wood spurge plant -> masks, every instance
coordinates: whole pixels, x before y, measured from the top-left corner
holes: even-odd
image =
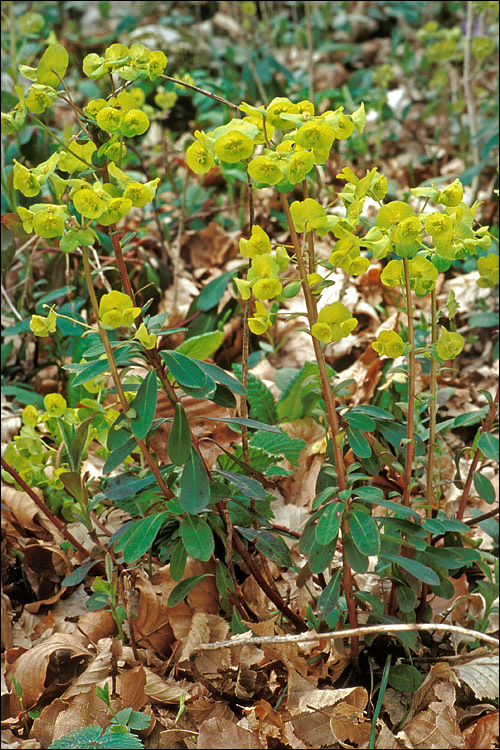
[[[439,422],[440,385],[467,345],[467,332],[454,321],[461,300],[451,291],[445,306],[437,299],[445,273],[457,262],[477,257],[478,287],[493,290],[498,284],[498,260],[490,227],[478,224],[479,203],[467,204],[459,178],[410,188],[401,201],[377,166],[362,172],[346,159],[352,138],[362,143],[367,119],[364,106],[322,110],[318,97],[296,101],[280,95],[260,105],[217,98],[221,125],[185,134],[185,181],[228,173],[244,192],[248,218],[239,241],[240,254],[227,273],[209,282],[199,298],[197,311],[216,308],[222,296],[243,323],[240,360],[230,373],[211,359],[223,340],[222,327],[191,332],[190,319],[156,312],[151,285],[138,289],[129,251],[135,235],[122,229],[124,221],[139,224],[142,209],[154,205],[161,180],[128,167],[127,155],[141,151],[140,138],[148,134],[153,106],[169,111],[183,85],[200,97],[213,95],[189,76],[167,77],[167,54],[140,43],[110,45],[103,54],[87,53],[82,65],[89,101],[73,92],[77,76],[64,45],[50,42],[36,65],[18,67],[31,86],[15,85],[18,105],[2,115],[2,133],[13,142],[34,125],[45,140],[45,160],[37,164],[13,157],[6,183],[11,210],[3,223],[16,236],[62,253],[69,303],[62,303],[60,290],[40,298],[20,330],[42,351],[51,350],[63,375],[41,399],[26,401],[19,433],[5,446],[1,477],[58,518],[68,565],[62,587],[75,587],[90,577],[92,593],[86,606],[109,614],[122,645],[144,643],[153,655],[156,633],[142,631],[128,591],[132,580],[143,597],[148,579],[139,573],[140,562],[161,563],[172,581],[167,608],[179,607],[206,578],[213,581],[232,635],[252,629],[260,619],[258,606],[241,589],[248,576],[271,603],[283,633],[356,630],[343,644],[353,669],[362,668],[373,637],[360,637],[364,625],[434,624],[436,600],[453,598],[456,578],[480,570],[477,591],[494,607],[492,557],[470,533],[469,508],[473,494],[492,505],[496,494],[482,463],[498,460],[497,397],[484,390],[485,407]],[[365,393],[333,370],[331,352],[361,336],[362,312],[350,304],[349,285],[362,278],[379,280],[398,311],[371,338],[370,362],[385,374],[386,386]],[[307,444],[293,425],[315,425],[316,453],[324,456],[300,531],[282,526],[274,516],[278,482],[293,478]],[[116,715],[107,685],[97,693],[115,717],[105,731],[95,725],[57,740],[50,747],[143,747],[131,730],[145,730],[149,718],[126,706]],[[253,350],[276,353],[278,327],[306,336],[314,356],[300,368],[278,370],[274,392],[252,372]],[[444,453],[453,430],[469,430],[470,444],[456,459],[454,513],[442,507]],[[412,662],[426,635],[410,630],[389,635],[389,650]],[[196,429],[199,417],[231,430],[230,446]],[[73,119],[59,134],[50,126],[49,110],[63,103]],[[324,200],[324,165],[333,163],[341,189]],[[129,514],[109,533],[102,513],[111,506]],[[427,56],[456,42],[429,27],[425,33],[435,40]],[[257,220],[253,204],[264,194],[274,215]],[[383,687],[397,684],[398,672],[390,658],[383,673]],[[404,667],[401,690],[414,691],[415,667]],[[275,579],[280,568],[294,584],[292,599]],[[90,475],[86,458],[92,451],[100,460],[100,471]],[[479,642],[489,623],[485,612],[474,624]],[[75,522],[84,527],[91,544],[70,528]],[[476,37],[475,57],[487,54]]]

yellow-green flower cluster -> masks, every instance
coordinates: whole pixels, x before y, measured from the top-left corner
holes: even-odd
[[[273,325],[268,312],[260,300],[256,300],[255,307],[255,314],[248,319],[248,326],[251,332],[257,335],[260,335]]]
[[[32,204],[29,209],[19,206],[17,212],[22,221],[24,231],[30,235],[33,231],[39,236],[46,239],[51,239],[55,237],[60,237],[64,234],[65,223],[69,218],[67,206],[45,203],[39,204]]]
[[[271,101],[268,107],[257,108],[242,102],[239,109],[247,115],[244,119],[235,118],[227,124],[207,133],[195,131],[196,141],[188,147],[186,154],[187,165],[197,174],[205,174],[214,164],[216,158],[225,163],[231,164],[252,158],[255,146],[266,144],[261,153],[248,163],[248,173],[258,186],[283,184],[283,189],[288,189],[302,181],[315,165],[326,162],[335,139],[347,139],[356,129],[362,132],[366,121],[363,104],[352,116],[343,115],[343,107],[315,117],[313,104],[306,100],[295,104],[285,97],[277,97]],[[277,146],[273,140],[276,129],[283,133],[281,141]]]
[[[114,290],[109,293],[103,295],[100,300],[99,309],[99,316],[103,325],[110,328],[117,328],[121,326],[130,326],[140,313],[140,308],[134,306],[130,297],[126,294]]]
[[[63,396],[58,393],[47,394],[44,398],[44,404],[46,411],[46,417],[49,418],[53,417],[58,418],[63,416],[67,408],[67,403]]]
[[[115,72],[122,78],[129,81],[134,81],[138,79],[149,79],[153,81],[163,73],[168,61],[163,51],[152,51],[141,44],[133,44],[129,47],[123,44],[115,43],[105,50],[104,57],[92,52],[83,59],[83,71],[90,79],[97,79],[109,73]]]
[[[404,350],[404,343],[402,338],[395,331],[387,330],[383,330],[378,334],[376,341],[372,343],[372,347],[379,355],[394,358],[401,356]]]
[[[368,258],[361,256],[358,244],[350,236],[335,242],[334,249],[329,258],[330,263],[335,267],[345,270],[349,275],[356,276],[364,273],[368,268],[370,263]]]
[[[478,270],[480,274],[480,278],[477,281],[478,286],[484,288],[492,288],[499,283],[499,255],[489,254],[488,256],[478,258]]]
[[[355,328],[357,324],[357,319],[353,317],[347,307],[338,301],[322,308],[319,312],[317,322],[311,327],[311,333],[315,338],[324,343],[335,342],[349,335]]]
[[[252,262],[246,280],[236,279],[235,282],[243,300],[249,299],[252,292],[258,300],[272,299],[282,293],[282,285],[278,277],[280,272],[287,269],[289,262],[289,256],[284,247],[277,247],[274,255],[271,254],[271,244],[268,234],[259,226],[254,224],[250,240],[240,239],[240,250],[243,256],[251,258]]]
[[[38,165],[37,168],[29,169],[14,159],[13,176],[13,185],[15,189],[20,191],[25,197],[32,197],[38,195],[42,187],[53,174],[58,164],[59,155],[55,153],[47,160]]]
[[[46,317],[37,315],[33,315],[30,322],[30,329],[37,337],[45,337],[56,331],[56,324],[57,314],[51,309]]]
[[[100,129],[112,135],[130,137],[141,135],[146,132],[150,124],[148,116],[142,109],[137,109],[137,97],[127,91],[123,91],[108,100],[102,99],[91,100],[84,110],[88,117],[95,119],[96,123]]]
[[[438,270],[432,262],[422,256],[417,256],[408,261],[410,288],[420,297],[426,296],[435,286],[438,278]],[[392,287],[404,285],[404,270],[402,261],[395,260],[391,260],[383,270],[381,276],[381,280],[384,285]]]
[[[464,338],[459,334],[455,332],[449,332],[443,327],[441,327],[441,334],[436,344],[436,351],[440,359],[446,360],[455,358],[462,350],[464,346]]]

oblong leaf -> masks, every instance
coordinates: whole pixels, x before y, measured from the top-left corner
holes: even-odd
[[[178,402],[175,405],[174,419],[168,440],[168,455],[173,464],[177,466],[181,466],[185,464],[189,458],[191,452],[192,438],[188,419],[182,404]]]
[[[172,375],[179,384],[179,385],[197,389],[205,389],[208,380],[208,376],[199,365],[197,361],[177,352],[167,351],[161,351],[161,356],[165,361]]]
[[[498,437],[495,436],[488,432],[483,432],[479,438],[477,445],[478,447],[487,458],[497,461],[499,454],[499,446],[500,442]]]
[[[241,382],[216,365],[202,361],[197,364],[216,382],[225,385],[234,393],[241,395],[246,395],[246,389]]]
[[[208,475],[202,460],[198,452],[191,448],[191,454],[188,460],[185,464],[180,481],[180,491],[179,502],[182,508],[187,512],[193,514],[199,513],[209,505],[210,501],[210,487]]]
[[[170,594],[167,603],[167,607],[173,607],[180,603],[189,593],[196,584],[203,579],[213,575],[211,574],[204,574],[196,576],[184,580],[177,584]]]
[[[356,412],[349,412],[344,415],[346,420],[351,427],[359,430],[369,432],[375,430],[376,424],[372,417],[362,413]]]
[[[115,548],[122,551],[124,561],[128,564],[134,563],[150,548],[162,525],[168,514],[165,511],[142,519],[134,523],[121,538],[116,544]]]
[[[349,528],[352,539],[361,554],[368,556],[378,554],[380,547],[380,536],[378,526],[371,516],[360,510],[351,510],[347,517]]]
[[[266,499],[266,492],[264,488],[256,479],[239,474],[220,470],[221,469],[214,469],[215,472],[220,475],[243,492],[244,494],[253,499],[262,501]]]
[[[418,561],[399,556],[384,553],[381,557],[381,561],[387,561],[398,564],[402,568],[419,580],[430,585],[437,585],[440,581],[439,577],[435,571],[419,562]]]
[[[371,447],[369,443],[362,433],[359,430],[348,427],[346,431],[348,442],[354,453],[354,454],[360,458],[368,458],[371,454]]]
[[[137,416],[130,419],[130,426],[134,435],[141,440],[144,440],[150,429],[155,416],[158,394],[156,370],[151,370],[141,384],[139,389],[135,397],[130,406],[135,410]]]
[[[333,612],[337,604],[339,597],[342,572],[342,568],[339,568],[332,577],[318,599],[318,609],[321,614],[323,620],[326,620]]]
[[[321,545],[315,540],[311,547],[308,560],[310,569],[311,569],[312,573],[320,573],[326,569],[331,562],[335,553],[336,547],[336,543],[331,543],[327,545]]]
[[[204,518],[198,515],[192,515],[188,513],[184,517],[181,522],[180,527],[182,541],[188,554],[194,558],[207,562],[210,558],[214,549],[214,542],[213,533],[210,527]]]
[[[320,545],[326,545],[336,539],[339,531],[342,519],[342,515],[344,508],[344,503],[336,502],[326,506],[320,518],[316,527],[316,539]]]
[[[355,572],[362,573],[366,573],[369,565],[369,557],[360,552],[354,543],[350,533],[345,533],[343,536],[343,548],[344,554],[350,566]]]

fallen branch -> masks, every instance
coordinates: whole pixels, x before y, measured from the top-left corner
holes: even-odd
[[[249,637],[210,643],[200,645],[193,650],[193,654],[204,651],[215,650],[227,647],[249,645],[304,643],[314,641],[340,639],[366,635],[415,631],[432,631],[451,632],[464,635],[484,641],[498,648],[499,640],[491,636],[459,626],[433,623],[429,624],[402,623],[400,624],[376,625],[331,632],[321,633],[311,632],[305,634]]]

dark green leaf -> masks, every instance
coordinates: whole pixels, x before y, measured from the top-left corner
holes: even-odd
[[[83,503],[84,497],[84,492],[82,486],[82,481],[79,472],[64,472],[59,475],[59,478],[67,492],[79,503]]]
[[[283,432],[276,433],[270,435],[268,431],[260,430],[253,434],[250,440],[251,445],[263,448],[269,453],[284,457],[291,463],[296,466],[298,465],[300,454],[307,444],[302,438],[292,438]]]
[[[385,496],[381,488],[366,485],[361,487],[355,488],[352,492],[353,496],[360,498],[362,500],[380,500]]]
[[[188,512],[181,521],[180,528],[182,540],[188,554],[194,558],[207,562],[210,558],[214,549],[214,542],[212,530],[204,518],[198,515],[190,515]]]
[[[370,444],[364,436],[359,430],[348,427],[346,431],[348,442],[354,453],[354,454],[360,458],[368,458],[371,454],[372,450]]]
[[[101,561],[95,560],[91,560],[84,563],[73,571],[72,573],[65,577],[61,583],[61,586],[75,586],[82,582],[85,578],[88,572],[96,565]]]
[[[203,418],[212,421],[222,421],[229,424],[236,424],[246,426],[252,429],[256,429],[281,434],[281,430],[275,426],[251,419],[236,417],[209,417],[207,416]]]
[[[454,427],[458,427],[469,426],[479,423],[484,416],[486,416],[487,410],[487,406],[483,409],[474,411],[469,413],[461,414],[454,418]]]
[[[175,406],[174,418],[168,441],[168,455],[171,461],[177,466],[181,466],[185,464],[190,457],[192,442],[190,427],[185,411],[181,403],[179,401]]]
[[[237,403],[235,397],[229,388],[222,384],[218,383],[216,387],[216,390],[211,399],[213,402],[221,406],[223,406],[229,409],[234,409],[237,407]]]
[[[73,440],[71,441],[70,450],[73,466],[75,471],[79,472],[83,455],[86,445],[89,433],[91,422],[91,418],[87,418],[77,426]]]
[[[474,486],[480,498],[484,500],[486,503],[491,504],[495,502],[496,494],[493,485],[489,479],[485,476],[476,471],[473,475]]]
[[[393,512],[419,522],[421,521],[420,517],[414,510],[394,501],[381,499],[373,499],[367,496],[364,491],[368,488],[362,488],[364,492],[357,497],[363,502],[378,506],[384,507]],[[358,490],[354,490],[353,493],[358,493]]]
[[[376,426],[375,421],[369,416],[362,413],[348,411],[344,416],[350,427],[354,428],[358,430],[369,432],[374,430]]]
[[[498,315],[492,312],[485,312],[483,313],[479,313],[472,315],[469,319],[469,325],[478,327],[483,328],[491,328],[489,327],[498,328]]]
[[[340,502],[334,502],[325,507],[316,527],[316,540],[321,545],[326,545],[336,539],[339,531],[342,518],[342,514],[344,510],[344,504]]]
[[[212,378],[215,382],[220,383],[226,386],[234,393],[241,395],[246,395],[246,390],[240,381],[235,378],[224,370],[213,364],[202,361],[199,361],[198,364],[202,370],[204,370],[208,376]]]
[[[389,672],[388,683],[396,690],[400,692],[414,692],[419,688],[423,681],[423,677],[419,671],[414,667],[410,665],[401,664],[397,665],[391,666]]]
[[[264,555],[278,564],[287,568],[293,565],[293,560],[289,549],[281,537],[265,531],[259,531],[256,541],[257,549]]]
[[[196,309],[206,311],[210,310],[218,304],[225,290],[230,279],[235,275],[236,271],[230,271],[221,275],[207,284],[203,289],[196,301]]]
[[[247,496],[256,500],[266,500],[266,492],[262,485],[256,479],[235,473],[214,469],[214,471],[220,475],[243,492]]]
[[[279,417],[288,421],[292,421],[307,416],[321,398],[320,391],[320,384],[319,371],[317,365],[311,362],[307,362],[299,371],[282,394],[277,404],[277,412]],[[332,368],[328,367],[328,373],[330,377],[335,374]]]
[[[343,546],[344,554],[350,566],[355,572],[364,573],[368,571],[369,560],[367,556],[360,552],[354,542],[350,533],[345,533],[343,536]]]
[[[430,568],[415,560],[413,560],[400,556],[384,553],[381,557],[382,562],[387,561],[395,563],[421,581],[430,585],[437,585],[439,582],[439,578],[436,572]]]
[[[340,567],[334,574],[321,594],[318,600],[318,609],[324,622],[333,612],[337,604],[340,593],[341,578],[342,574],[342,570]]]
[[[274,396],[268,387],[258,378],[250,372],[247,378],[247,399],[250,411],[250,416],[254,419],[274,426],[278,420]],[[236,375],[241,379],[241,364],[236,364],[232,366]]]
[[[415,608],[416,602],[416,595],[414,591],[408,586],[398,584],[397,589],[397,598],[398,606],[401,612],[406,613],[411,612]]]
[[[477,445],[478,447],[486,457],[493,460],[498,461],[499,455],[499,449],[500,443],[499,438],[495,436],[488,432],[483,432],[479,438]]]
[[[210,387],[210,381],[213,385],[213,394],[215,391],[215,382],[206,374],[197,361],[178,352],[162,351],[161,355],[165,361],[169,370],[180,385],[184,387],[199,389],[204,392]]]
[[[136,414],[135,418],[130,418],[130,423],[131,429],[134,435],[141,440],[145,439],[150,429],[155,416],[158,394],[156,370],[151,370],[141,384],[136,396],[130,406],[135,410]]]
[[[184,599],[196,584],[205,578],[210,576],[213,574],[203,574],[186,579],[177,584],[170,594],[167,603],[168,607],[174,607]]]
[[[198,513],[209,505],[210,501],[210,488],[208,475],[202,460],[198,452],[191,448],[191,455],[184,467],[180,480],[180,492],[179,501],[181,506],[186,512],[194,514]]]
[[[138,521],[132,525],[115,545],[115,549],[122,551],[124,560],[127,564],[131,564],[137,561],[143,554],[149,550],[163,523],[168,514],[165,511],[145,518]]]
[[[314,541],[310,549],[308,562],[312,573],[320,573],[328,567],[332,560],[335,553],[336,547],[336,543],[331,543],[327,545],[322,545],[315,541]]]
[[[216,583],[217,589],[221,598],[221,603],[224,610],[231,613],[232,607],[229,597],[230,593],[234,592],[234,584],[228,569],[226,565],[221,560],[216,560]]]
[[[118,448],[112,451],[106,460],[103,469],[103,474],[107,474],[119,466],[130,454],[137,446],[136,438],[132,436],[122,445]]]
[[[351,510],[347,517],[350,533],[354,543],[360,552],[364,555],[368,556],[378,554],[380,547],[380,536],[378,526],[368,513],[360,510]]]
[[[371,417],[376,420],[380,420],[393,421],[394,417],[391,413],[382,408],[369,405],[361,405],[354,407],[350,410],[349,414],[365,414]]]
[[[181,579],[184,573],[187,556],[187,551],[181,538],[176,543],[171,554],[170,563],[170,574],[174,581],[178,581]]]

